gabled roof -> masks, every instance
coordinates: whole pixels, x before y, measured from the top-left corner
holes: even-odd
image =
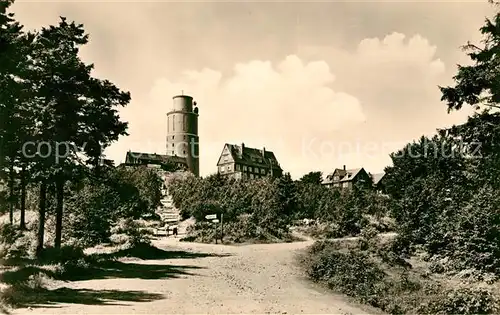
[[[375,184],[376,186],[385,175],[385,173],[379,173],[375,174],[371,174],[374,186]]]
[[[330,174],[326,176],[326,179],[321,183],[324,184],[330,184],[336,182],[345,182],[352,181],[363,169],[364,168],[346,169],[347,170],[336,168],[333,173]],[[340,180],[334,180],[334,176],[339,176]]]
[[[357,168],[355,169],[350,169],[346,170],[346,173],[345,176],[339,181],[343,182],[350,181],[354,179],[363,169],[364,168]]]
[[[240,163],[248,165],[271,167],[275,169],[281,169],[281,168],[273,152],[265,149],[266,148],[260,149],[252,148],[245,146],[230,144],[226,143],[225,145],[229,150],[232,157],[236,163]]]
[[[332,174],[331,173],[332,179],[334,175],[335,176],[344,177],[346,175],[347,171],[348,170],[336,168]]]

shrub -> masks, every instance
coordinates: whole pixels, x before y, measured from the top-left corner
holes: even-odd
[[[21,233],[21,231],[15,226],[11,224],[5,223],[7,224],[1,224],[0,227],[0,238],[2,242],[10,244],[14,243],[16,239],[20,237]]]
[[[40,257],[40,261],[44,263],[59,263],[63,264],[69,262],[73,262],[86,257],[86,256],[82,247],[64,245],[59,248],[52,247],[48,247],[44,248]]]
[[[1,239],[0,244],[0,258],[8,260],[13,260],[25,258],[33,258],[35,253],[36,247],[36,236],[35,232],[31,231],[22,231],[16,227],[10,224],[0,225],[0,235]]]
[[[36,299],[38,294],[41,294],[48,279],[44,273],[39,272],[31,275],[25,280],[18,283],[13,284],[0,292],[0,305],[3,304],[11,306],[16,306],[23,305],[26,301]]]
[[[435,291],[433,297],[433,298],[419,306],[418,313],[425,314],[496,314],[498,311],[498,300],[490,291],[480,288],[458,288],[441,291]]]
[[[365,253],[354,251],[339,251],[334,247],[330,247],[328,243],[323,243],[312,248],[310,252],[311,257],[307,272],[310,278],[314,280],[326,283],[330,288],[348,295],[359,298],[363,301],[373,305],[378,296],[382,296],[387,286],[385,282],[386,274],[371,261]]]
[[[115,244],[119,245],[123,245],[124,247],[131,248],[142,245],[148,245],[151,243],[151,239],[147,230],[143,229],[143,227],[134,220],[130,218],[126,219],[120,219],[116,225],[111,229],[112,236],[110,238]]]
[[[69,239],[77,239],[86,246],[92,246],[102,243],[108,242],[112,233],[111,229],[122,218],[139,219],[143,217],[155,218],[154,212],[159,204],[162,183],[158,173],[146,167],[137,167],[133,168],[113,168],[105,171],[101,180],[96,182],[85,180],[72,192],[66,202],[65,220],[66,224],[65,228],[68,232],[65,236]]]
[[[395,254],[389,250],[392,245],[368,241],[372,231],[367,231],[360,242],[343,243],[332,241],[315,242],[308,250],[303,260],[308,275],[311,279],[325,284],[330,288],[353,297],[364,303],[380,308],[384,311],[394,314],[493,314],[498,311],[498,297],[487,289],[465,287],[453,288],[445,287],[435,280],[427,279],[408,268],[399,268],[406,264],[393,258],[391,260],[397,264],[387,265],[378,259],[385,255]]]
[[[70,260],[66,260],[56,265],[54,272],[55,277],[60,280],[73,279],[77,279],[82,276],[88,274],[92,271],[92,267],[94,262],[92,256],[88,256],[86,257],[82,257],[75,259]]]

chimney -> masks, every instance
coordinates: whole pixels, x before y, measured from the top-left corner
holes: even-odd
[[[245,144],[243,143],[241,143],[241,154],[243,155],[245,147]]]
[[[266,152],[265,147],[263,147],[262,152],[262,157],[265,158],[265,154]]]
[[[343,169],[345,172],[346,168],[346,165],[343,165]]]

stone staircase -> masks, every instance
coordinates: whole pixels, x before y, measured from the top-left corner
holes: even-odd
[[[162,205],[158,211],[159,216],[160,215],[162,222],[170,225],[174,225],[178,224],[181,218],[178,209],[177,210],[173,204],[172,198],[171,196],[166,194],[160,201]]]
[[[167,235],[166,227],[169,226],[170,228],[168,235],[172,235],[172,229],[174,226],[178,228],[178,234],[185,234],[187,226],[188,226],[194,223],[189,220],[185,221],[181,221],[180,211],[175,207],[173,203],[172,196],[168,194],[167,190],[169,179],[173,174],[169,174],[164,172],[159,173],[164,183],[164,189],[161,190],[162,196],[161,201],[161,206],[157,209],[156,213],[160,216],[161,220],[160,227],[156,232],[158,236],[161,234]]]

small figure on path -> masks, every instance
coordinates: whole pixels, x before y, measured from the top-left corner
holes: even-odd
[[[173,229],[173,234],[176,238],[178,234],[178,232],[176,225]]]
[[[166,224],[165,226],[166,234],[167,238],[169,235],[170,225]]]

